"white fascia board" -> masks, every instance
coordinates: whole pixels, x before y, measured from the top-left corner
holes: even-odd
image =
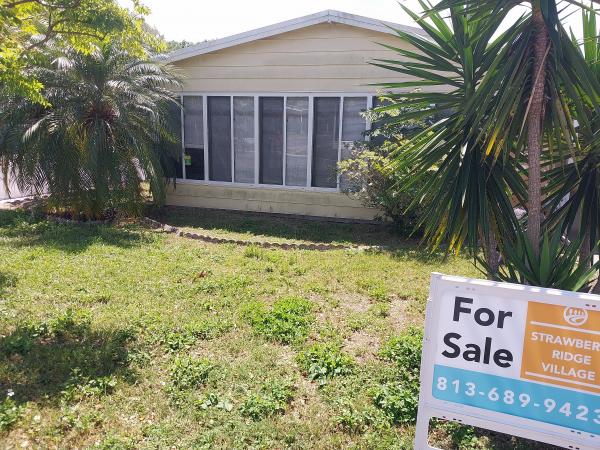
[[[395,30],[422,35],[424,34],[421,29],[351,14],[333,10],[328,10],[249,31],[223,38],[199,44],[175,51],[165,55],[165,62],[175,62],[242,44],[311,26],[326,23],[339,23],[380,32],[393,34]]]

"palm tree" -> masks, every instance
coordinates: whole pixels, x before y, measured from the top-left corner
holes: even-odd
[[[509,51],[498,53],[495,59],[496,70],[488,74],[485,81],[477,90],[478,101],[491,100],[495,103],[492,119],[488,121],[483,137],[489,148],[496,152],[507,151],[526,155],[527,163],[524,175],[527,180],[528,195],[524,205],[527,211],[527,225],[526,234],[534,252],[538,256],[543,230],[544,215],[542,189],[542,160],[552,156],[563,155],[566,150],[570,151],[578,145],[578,136],[572,121],[575,116],[582,117],[588,112],[575,98],[582,89],[592,93],[600,93],[600,84],[591,74],[582,56],[561,23],[560,11],[563,5],[580,3],[574,0],[532,0],[525,2],[514,0],[442,0],[435,6],[435,10],[450,8],[462,8],[465,15],[469,14],[477,21],[488,22],[484,26],[496,28],[498,19],[504,19],[514,8],[528,2],[531,8],[524,14],[514,34],[504,34],[503,47]],[[596,95],[592,94],[593,102],[597,106]]]
[[[134,58],[116,44],[108,44],[87,55],[72,51],[57,57],[49,64],[43,64],[35,69],[36,75],[44,84],[44,95],[51,106],[43,107],[25,98],[4,95],[0,101],[0,160],[6,176],[8,171],[20,189],[50,193],[50,206],[90,217],[99,217],[107,208],[117,208],[133,213],[138,212],[144,198],[142,182],[146,182],[154,199],[160,202],[165,196],[165,161],[168,155],[176,155],[177,149],[174,127],[169,118],[169,109],[176,104],[169,89],[178,85],[178,78],[168,66]]]
[[[405,61],[387,61],[383,66],[421,79],[411,85],[450,86],[451,92],[434,94],[414,93],[397,96],[424,106],[429,102],[453,110],[449,119],[432,127],[412,142],[397,158],[401,165],[429,152],[428,169],[436,168],[424,197],[428,211],[428,228],[438,232],[426,235],[430,244],[436,245],[443,235],[453,246],[462,235],[474,251],[482,241],[486,253],[490,255],[496,242],[506,258],[526,253],[505,250],[523,241],[521,235],[526,234],[529,253],[525,266],[546,267],[547,254],[540,254],[540,248],[550,248],[542,237],[565,225],[550,217],[552,201],[556,199],[557,185],[552,186],[555,196],[550,198],[543,188],[544,168],[562,167],[570,156],[581,153],[580,133],[576,121],[586,126],[599,111],[600,82],[561,23],[559,6],[555,0],[532,0],[528,10],[502,33],[495,34],[509,14],[523,2],[514,0],[442,0],[434,6],[422,1],[423,16],[412,15],[428,34],[430,39],[425,40],[399,33],[401,39],[417,47],[425,56],[397,49]],[[515,221],[508,209],[506,195],[528,212],[524,221]],[[415,169],[405,182],[425,176],[426,166],[414,165]],[[486,256],[490,277],[496,276],[497,266]],[[479,163],[467,170],[470,155]],[[389,88],[408,88],[410,84],[398,83]],[[448,13],[451,28],[442,20]],[[583,254],[579,261],[587,265],[588,258]],[[435,189],[452,191],[448,193],[435,193]],[[470,193],[464,186],[478,187]],[[424,114],[435,110],[423,107]],[[459,161],[451,169],[449,161]],[[585,91],[587,101],[580,100]],[[576,270],[572,264],[567,271]],[[453,183],[453,177],[461,183]],[[456,227],[461,223],[469,226]]]
[[[415,118],[432,116],[451,111],[448,117],[432,125],[416,136],[395,155],[395,170],[408,175],[400,180],[406,189],[416,184],[424,186],[418,194],[419,206],[425,208],[422,225],[426,239],[434,248],[443,242],[449,243],[450,248],[457,251],[464,247],[476,255],[480,248],[480,242],[484,242],[484,254],[492,275],[496,272],[498,263],[497,237],[513,234],[517,224],[511,197],[523,200],[525,196],[524,184],[517,171],[518,163],[512,154],[497,155],[489,152],[480,136],[484,129],[483,123],[492,112],[491,105],[482,105],[475,115],[473,102],[478,88],[485,80],[487,74],[496,70],[493,64],[496,53],[504,51],[503,40],[515,34],[514,26],[499,37],[494,37],[495,29],[482,21],[472,20],[462,7],[449,8],[449,23],[436,11],[431,11],[426,19],[403,7],[426,33],[427,37],[396,31],[401,39],[419,50],[419,54],[400,48],[391,48],[403,57],[403,61],[383,60],[374,64],[419,79],[415,81],[382,84],[385,89],[405,90],[420,86],[434,91],[428,92],[421,89],[415,92],[389,95],[403,107],[412,106],[416,111],[403,109],[394,118],[398,124]],[[422,8],[429,8],[428,4],[421,2]],[[398,108],[393,104],[387,108]]]

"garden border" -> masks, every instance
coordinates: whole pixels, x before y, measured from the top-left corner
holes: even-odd
[[[178,236],[200,241],[217,244],[233,244],[245,246],[257,246],[263,248],[273,248],[285,250],[314,250],[319,251],[342,250],[367,250],[378,249],[381,247],[375,246],[353,246],[341,244],[314,244],[292,243],[285,243],[262,241],[251,241],[223,238],[219,238],[202,234],[184,231],[177,227],[166,224],[144,216],[140,221],[141,224],[153,229],[175,234]]]

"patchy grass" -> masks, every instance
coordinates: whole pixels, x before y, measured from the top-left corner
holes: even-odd
[[[165,448],[412,448],[414,412],[414,371],[402,372],[400,367],[417,365],[417,336],[406,331],[409,326],[421,326],[431,271],[477,276],[468,259],[424,254],[415,243],[390,236],[381,226],[325,223],[210,211],[170,210],[155,212],[168,223],[206,229],[217,234],[286,240],[394,245],[392,251],[287,251],[204,243],[141,229],[135,226],[91,226],[63,225],[33,220],[25,213],[0,210],[0,440],[2,448],[98,448],[102,449]],[[509,443],[467,429],[439,425],[435,437],[450,448],[515,448]]]

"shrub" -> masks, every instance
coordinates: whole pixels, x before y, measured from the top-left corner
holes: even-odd
[[[177,390],[181,391],[194,389],[206,383],[209,373],[213,369],[213,365],[206,359],[186,356],[176,357],[170,367],[170,378],[172,386]]]
[[[14,394],[10,389],[5,399],[0,403],[0,432],[5,432],[9,430],[20,418],[22,414],[22,406],[18,405],[12,398]]]
[[[352,373],[355,365],[355,363],[351,356],[341,352],[340,347],[330,344],[315,344],[298,355],[297,360],[302,369],[305,371],[309,379],[313,381],[318,381],[321,385],[326,383],[330,379],[339,376],[344,376]]]
[[[380,146],[368,146],[364,143],[354,151],[351,158],[339,163],[339,171],[344,181],[343,189],[348,195],[358,198],[365,206],[379,209],[385,217],[391,219],[395,229],[402,234],[409,234],[418,230],[421,218],[418,207],[409,208],[419,197],[420,185],[408,186],[401,185],[402,174],[390,168],[391,159],[390,154],[397,150],[403,141],[396,143],[386,141]]]
[[[241,407],[241,414],[256,421],[272,416],[276,414],[285,412],[286,407],[293,397],[293,387],[289,382],[275,381],[270,381],[263,385],[259,394],[253,394],[245,401]]]
[[[296,297],[286,297],[276,301],[270,310],[266,310],[262,304],[258,303],[252,303],[246,307],[245,314],[254,330],[268,339],[274,341],[286,344],[294,343],[306,338],[310,326],[313,320],[311,312],[312,308],[311,303],[304,299]]]

